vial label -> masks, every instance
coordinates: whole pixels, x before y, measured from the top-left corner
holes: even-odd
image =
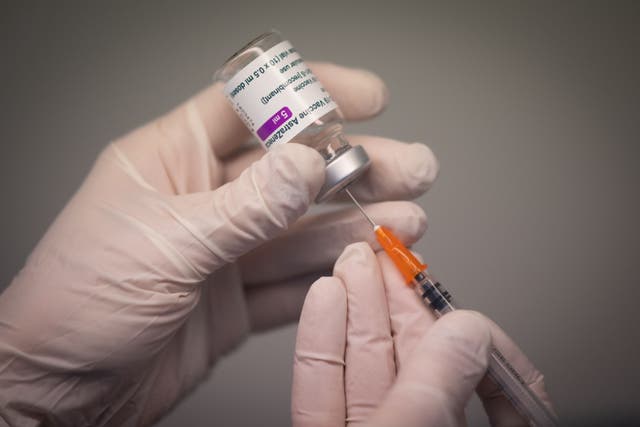
[[[336,104],[301,58],[295,48],[287,41],[283,41],[260,55],[229,80],[224,87],[224,92],[234,109],[251,131],[268,150],[272,145],[285,143],[289,141],[320,117],[337,108]]]

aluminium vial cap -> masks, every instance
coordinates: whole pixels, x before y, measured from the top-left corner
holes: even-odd
[[[371,164],[369,157],[363,147],[359,146],[350,146],[332,159],[326,166],[325,181],[316,198],[316,203],[321,203],[330,199],[337,193],[356,180],[367,171]]]

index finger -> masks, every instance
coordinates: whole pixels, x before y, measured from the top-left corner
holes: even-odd
[[[346,409],[344,386],[344,358],[346,342],[347,316],[347,297],[343,283],[336,277],[324,277],[315,282],[311,287],[305,301],[298,328],[294,361],[291,410],[293,426],[298,427],[336,427],[345,425]]]
[[[345,353],[345,390],[347,406],[347,425],[351,426],[363,423],[369,418],[375,409],[383,400],[395,378],[395,366],[388,310],[382,276],[375,254],[367,243],[357,243],[348,246],[336,263],[333,274],[345,284],[347,295],[347,343]]]
[[[391,329],[394,345],[396,366],[398,371],[402,369],[411,355],[424,334],[435,322],[435,315],[427,309],[417,296],[414,290],[409,287],[400,273],[386,253],[382,252],[376,254],[380,265],[388,303]]]

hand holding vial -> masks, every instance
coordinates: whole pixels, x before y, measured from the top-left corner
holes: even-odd
[[[347,244],[372,237],[356,210],[347,210],[302,218],[325,182],[326,160],[315,150],[300,144],[287,144],[265,155],[262,148],[247,144],[250,134],[228,103],[218,82],[167,114],[109,144],[100,155],[88,177],[40,241],[21,270],[0,297],[0,424],[19,425],[151,425],[202,381],[213,364],[245,340],[248,334],[297,320],[309,284],[326,272]],[[350,136],[350,142],[364,147],[376,165],[356,185],[359,198],[374,202],[371,213],[380,222],[401,224],[400,235],[407,244],[416,241],[424,232],[427,218],[416,204],[401,201],[419,196],[434,182],[438,163],[424,144],[407,144],[374,136]],[[319,62],[309,66],[348,120],[364,120],[380,113],[388,102],[386,85],[373,73]],[[401,163],[416,173],[409,182],[404,175],[386,176]]]

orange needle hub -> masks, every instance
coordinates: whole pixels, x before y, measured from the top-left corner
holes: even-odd
[[[408,284],[412,282],[415,276],[427,269],[427,265],[419,261],[413,254],[387,227],[376,225],[374,229],[377,239],[380,244],[392,260],[403,276]]]

